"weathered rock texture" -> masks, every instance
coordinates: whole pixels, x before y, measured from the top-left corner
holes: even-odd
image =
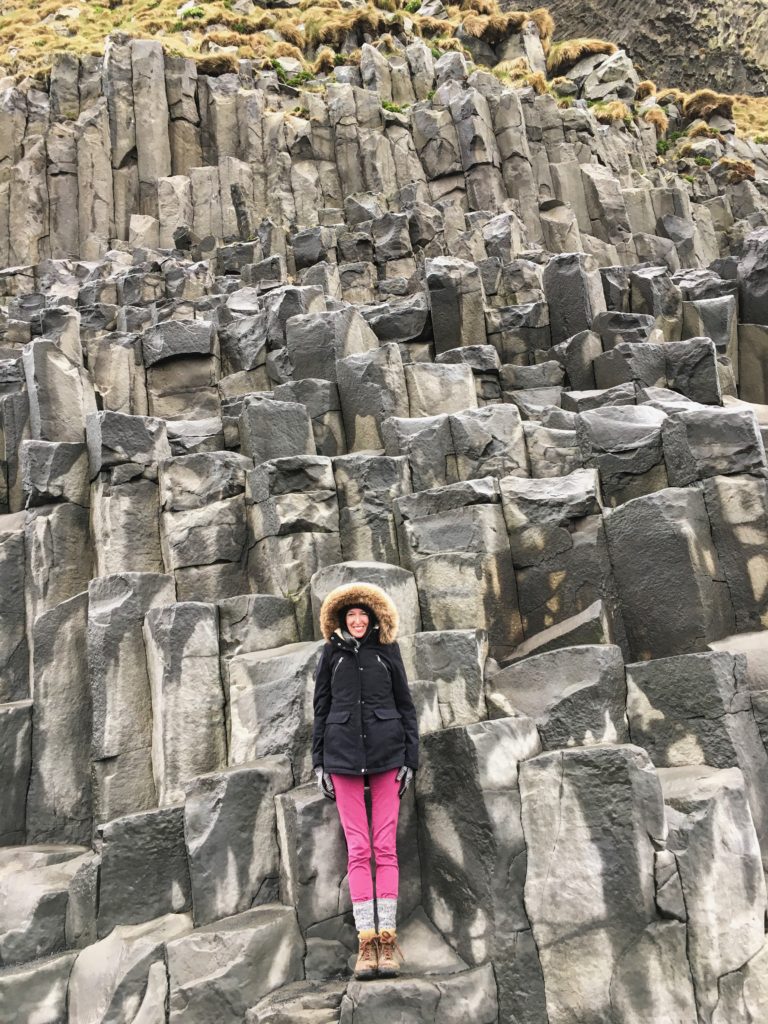
[[[597,122],[583,97],[618,95],[638,78],[626,57],[593,59],[573,108],[528,88],[514,89],[453,51],[438,58],[419,40],[386,53],[364,41],[361,62],[302,92],[244,60],[238,74],[207,75],[152,43],[111,37],[104,58],[58,61],[47,93],[35,81],[0,82],[0,1020],[24,1024],[377,1024],[758,1024],[768,991],[763,865],[768,862],[768,462],[768,205],[765,181],[733,183],[702,172],[695,185],[658,164],[653,125]],[[332,587],[359,578],[385,587],[400,607],[400,643],[422,730],[422,767],[402,806],[400,936],[408,958],[403,978],[347,984],[355,938],[339,815],[312,783],[310,737],[319,604]],[[540,39],[526,30],[503,41],[506,55],[544,62]]]

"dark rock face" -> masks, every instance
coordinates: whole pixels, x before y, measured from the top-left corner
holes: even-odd
[[[604,126],[581,100],[630,96],[639,76],[626,54],[591,56],[572,78],[576,106],[510,86],[453,50],[437,58],[422,40],[391,38],[392,54],[365,42],[360,63],[303,92],[243,60],[239,72],[210,77],[150,42],[113,35],[102,59],[61,59],[46,93],[31,78],[0,93],[0,1020],[24,1024],[508,1024],[757,1024],[768,1000],[765,865],[768,861],[768,315],[766,300],[767,185],[701,174],[694,185],[657,160],[655,128],[641,120]],[[313,676],[321,653],[320,605],[333,588],[358,581],[384,587],[399,610],[399,645],[422,736],[420,767],[400,806],[399,941],[408,956],[402,976],[363,984],[348,977],[356,944],[345,841],[337,810],[312,781]],[[543,68],[542,40],[531,20],[496,47]],[[490,45],[472,36],[477,62],[491,61]]]
[[[639,7],[626,0],[606,4],[596,0],[551,0],[548,6],[556,21],[558,38],[599,36],[626,48],[642,77],[655,79],[662,86],[674,86],[686,90],[707,87],[731,93],[743,92],[755,95],[763,94],[768,84],[768,53],[765,42],[768,29],[768,14],[760,0],[686,0],[673,4],[658,2]]]

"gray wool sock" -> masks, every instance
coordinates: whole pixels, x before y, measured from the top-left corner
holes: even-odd
[[[396,928],[397,898],[377,898],[378,923],[379,931],[385,930],[394,931]]]
[[[355,924],[357,931],[371,930],[375,930],[374,917],[374,900],[369,900],[353,902],[352,906]]]

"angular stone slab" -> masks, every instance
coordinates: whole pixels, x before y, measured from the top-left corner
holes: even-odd
[[[278,895],[279,855],[276,834],[275,797],[294,785],[289,759],[282,755],[260,758],[252,764],[199,776],[187,784],[184,808],[184,828],[189,862],[194,918],[197,926],[244,911],[255,905],[274,901]]]
[[[186,783],[196,776],[225,766],[227,752],[225,710],[225,697],[220,677],[217,609],[215,605],[196,602],[186,602],[152,609],[146,615],[143,628],[152,703],[152,763],[158,802],[161,807],[182,802]]]
[[[512,709],[534,719],[544,749],[612,743],[626,743],[630,739],[625,711],[626,687],[621,649],[614,645],[584,645],[559,649],[523,659],[495,673],[487,683],[489,713],[492,718],[503,717]]]
[[[416,780],[420,851],[424,868],[424,904],[426,912],[466,962],[475,965],[493,957],[499,989],[499,1006],[503,1015],[513,1012],[517,996],[514,984],[516,936],[530,928],[522,897],[525,874],[525,844],[519,815],[520,801],[518,782],[520,764],[540,751],[539,737],[531,720],[521,717],[481,723],[439,732],[424,738],[422,762]],[[442,802],[438,794],[448,792],[455,794],[450,803]]]
[[[192,927],[191,914],[170,914],[138,925],[118,925],[104,938],[94,943],[80,953],[71,974],[69,988],[69,1024],[102,1024],[107,1021],[120,1019],[143,1022],[140,1013],[151,973],[159,967],[165,977],[164,944],[189,932]],[[149,1017],[143,1024],[155,1024],[158,1018]]]
[[[213,1018],[220,1024],[241,1024],[247,1009],[268,992],[303,977],[302,942],[293,909],[273,904],[243,913],[206,926],[167,943],[170,1023],[176,1024],[209,1024]]]
[[[734,613],[729,594],[711,537],[709,522],[701,493],[693,489],[669,488],[636,499],[604,513],[606,533],[632,660],[638,660],[703,650],[707,643],[733,633]]]
[[[100,938],[106,935],[118,924],[137,924],[167,914],[179,914],[191,909],[191,889],[185,844],[183,808],[179,805],[140,812],[115,819],[101,826],[98,832],[101,842],[101,863],[97,927]]]
[[[0,773],[5,781],[5,786],[0,799],[0,846],[11,846],[23,844],[25,837],[26,805],[31,763],[32,701],[25,700],[0,704]]]
[[[65,953],[58,956],[34,961],[30,963],[0,969],[0,1014],[4,1020],[12,1021],[16,1024],[58,1024],[67,1019],[68,985],[76,953]]]
[[[27,803],[27,841],[31,843],[48,842],[90,844],[92,830],[91,753],[91,691],[89,683],[86,640],[89,601],[87,592],[61,603],[38,618],[34,628],[33,672],[35,695],[32,719],[32,767]]]
[[[646,753],[635,746],[603,746],[550,751],[521,764],[522,824],[529,858],[524,897],[544,973],[548,1019],[553,1024],[569,1024],[589,1007],[589,1013],[612,1019],[612,978],[627,946],[640,938],[657,917],[653,877],[655,845],[664,841],[666,829],[661,787]]]

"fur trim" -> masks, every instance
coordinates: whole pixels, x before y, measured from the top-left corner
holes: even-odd
[[[320,627],[324,639],[328,641],[338,625],[338,613],[344,606],[363,604],[371,608],[379,622],[379,639],[382,644],[393,643],[396,637],[399,623],[399,615],[395,605],[383,589],[374,584],[360,582],[343,585],[335,588],[325,597],[320,610]]]

